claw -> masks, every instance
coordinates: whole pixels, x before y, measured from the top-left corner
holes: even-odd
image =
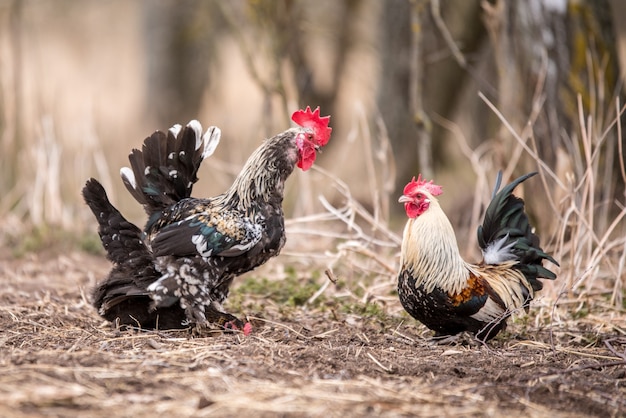
[[[243,331],[244,336],[248,336],[252,330],[252,325],[248,322],[244,324],[239,319],[235,319],[230,321],[226,322],[221,326],[226,330],[231,331]]]

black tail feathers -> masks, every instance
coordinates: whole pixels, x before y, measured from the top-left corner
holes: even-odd
[[[190,197],[193,185],[198,180],[197,172],[203,159],[211,155],[214,151],[219,142],[221,133],[218,127],[210,127],[203,136],[202,127],[198,121],[193,120],[184,127],[176,124],[165,133],[158,130],[145,139],[141,150],[134,149],[129,155],[130,167],[123,167],[120,173],[123,181],[129,191],[138,202],[142,204],[149,215],[161,210],[184,198]]]
[[[82,191],[83,196],[86,203],[90,208],[94,214],[98,222],[99,226],[98,230],[103,246],[107,252],[107,258],[113,262],[118,264],[125,263],[145,263],[146,258],[151,258],[142,239],[142,232],[137,226],[126,220],[122,214],[112,205],[108,199],[105,189],[97,180],[91,178],[87,182]]]
[[[491,264],[514,259],[520,262],[515,266],[524,274],[535,291],[540,290],[543,286],[538,278],[556,279],[556,274],[541,265],[544,259],[557,266],[559,265],[552,256],[544,252],[540,245],[539,237],[533,232],[527,215],[524,209],[524,201],[512,194],[514,189],[521,183],[538,173],[532,172],[518,178],[498,192],[501,177],[499,173],[493,198],[486,211],[483,223],[477,230],[478,242],[483,252],[485,262]]]
[[[98,181],[92,178],[88,180],[82,191],[84,199],[94,214],[99,224],[99,233],[103,246],[107,252],[107,258],[115,264],[109,275],[93,289],[92,302],[102,316],[111,321],[119,320],[121,324],[146,327],[155,327],[157,315],[149,310],[151,299],[146,289],[148,285],[158,278],[159,274],[155,271],[152,257],[142,239],[142,232],[137,226],[126,220],[123,216],[109,201],[104,188]],[[159,313],[164,319],[159,324],[163,327],[181,327],[181,321],[184,315],[172,308]]]

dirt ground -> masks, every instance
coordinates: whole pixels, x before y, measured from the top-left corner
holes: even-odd
[[[221,334],[199,338],[187,331],[165,332],[118,331],[100,319],[87,300],[90,287],[108,271],[108,262],[102,258],[79,253],[56,256],[27,255],[17,260],[5,257],[0,266],[0,417],[55,416],[108,417],[178,416],[315,416],[332,417],[355,416],[568,416],[626,417],[626,336],[619,332],[624,329],[624,315],[613,318],[614,323],[599,328],[584,322],[579,328],[557,327],[513,326],[506,335],[484,345],[466,338],[447,344],[435,344],[428,339],[430,333],[413,320],[387,322],[329,310],[322,311],[300,306],[285,312],[271,303],[252,320],[255,329],[251,335]]]

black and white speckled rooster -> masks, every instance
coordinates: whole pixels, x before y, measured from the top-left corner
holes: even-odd
[[[211,126],[203,136],[200,123],[192,120],[185,128],[175,124],[167,133],[157,131],[145,140],[142,150],[133,150],[129,157],[131,167],[122,167],[121,174],[124,183],[134,198],[144,206],[149,218],[143,231],[125,219],[109,201],[102,184],[91,178],[83,189],[83,196],[99,223],[99,234],[108,256],[114,265],[107,278],[96,287],[93,294],[93,303],[102,317],[126,325],[161,329],[182,328],[193,324],[200,327],[213,323],[227,329],[241,330],[247,335],[251,329],[250,325],[225,312],[222,307],[234,278],[259,266],[278,254],[285,242],[284,223],[282,206],[284,183],[296,165],[303,170],[310,169],[316,157],[316,151],[328,142],[332,130],[328,125],[330,116],[320,117],[319,107],[313,112],[308,108],[294,112],[291,119],[298,125],[267,140],[250,156],[241,172],[227,192],[207,199],[189,197],[202,160],[212,154],[220,139],[220,129]]]
[[[398,288],[400,301],[407,312],[435,332],[436,337],[450,336],[465,331],[475,334],[481,341],[491,339],[506,327],[506,320],[516,310],[527,307],[535,292],[543,288],[539,278],[555,279],[557,275],[542,266],[543,260],[547,260],[558,266],[557,262],[542,250],[525,213],[523,200],[513,195],[513,190],[521,183],[537,173],[530,173],[517,179],[498,192],[501,178],[499,174],[492,200],[487,208],[482,226],[478,230],[478,241],[484,258],[479,264],[470,264],[461,257],[453,228],[435,197],[442,193],[442,187],[418,178],[408,183],[399,201],[404,203],[408,221],[404,230]]]

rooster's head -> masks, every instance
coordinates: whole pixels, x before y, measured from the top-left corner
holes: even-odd
[[[331,134],[332,128],[328,126],[330,120],[330,116],[320,117],[320,110],[318,106],[313,112],[308,105],[305,110],[298,110],[292,114],[291,119],[303,129],[297,135],[295,140],[299,153],[297,166],[304,171],[308,170],[313,164],[316,158],[316,152],[328,142]]]
[[[429,207],[434,197],[440,195],[442,192],[442,187],[434,184],[432,180],[428,182],[422,179],[420,174],[416,181],[415,177],[405,186],[403,194],[399,199],[399,203],[404,203],[406,213],[409,218],[415,218],[425,212]]]

